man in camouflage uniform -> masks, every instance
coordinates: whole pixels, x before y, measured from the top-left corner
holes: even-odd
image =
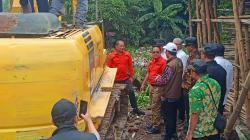
[[[200,54],[198,50],[197,43],[197,39],[194,37],[189,37],[185,39],[185,46],[189,54],[187,62],[187,65],[190,65],[193,60],[196,59],[200,59]],[[182,86],[186,91],[190,90],[195,82],[195,81],[191,79],[190,74],[190,72],[186,71],[184,74],[183,80],[184,82]]]
[[[188,132],[187,133],[186,140],[190,140],[194,139],[201,140],[207,139],[205,140],[219,140],[219,134],[215,127],[214,126],[214,122],[217,115],[217,108],[219,104],[220,97],[220,93],[221,89],[219,83],[215,80],[209,77],[206,70],[206,63],[199,59],[195,59],[190,66],[193,71],[191,75],[193,79],[197,80],[195,84],[192,88],[189,93],[190,116]]]
[[[191,70],[185,70],[183,77],[182,89],[184,102],[185,106],[184,112],[186,112],[186,120],[189,120],[189,109],[188,92],[192,87],[195,83],[196,82],[195,80],[191,78]],[[198,59],[200,58],[200,54],[198,50],[197,43],[197,39],[194,37],[189,37],[185,39],[185,46],[189,54],[187,62],[187,66],[191,64],[191,63],[194,59]]]

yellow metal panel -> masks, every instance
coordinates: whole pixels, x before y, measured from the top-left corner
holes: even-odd
[[[24,38],[26,39],[0,39],[0,106],[5,107],[6,108],[0,109],[0,117],[0,140],[12,140],[17,139],[28,140],[39,139],[42,137],[49,137],[53,131],[54,127],[51,122],[50,111],[55,102],[62,98],[66,98],[77,104],[81,98],[82,99],[89,102],[91,108],[93,102],[96,101],[94,97],[91,100],[90,90],[96,87],[100,79],[103,72],[106,55],[106,51],[103,49],[104,45],[101,32],[97,26],[94,26],[84,31],[75,32],[66,38],[62,39],[49,38],[45,39],[34,38],[32,39]],[[95,110],[98,109],[99,115],[105,112],[109,98],[110,93],[105,94],[101,93],[98,100],[103,104],[99,107],[99,103],[95,102]],[[85,125],[82,120],[77,127],[84,129]],[[100,125],[100,120],[96,123],[96,126]],[[91,36],[90,40],[86,39],[87,36]],[[90,33],[84,37],[85,32]],[[92,46],[88,45],[92,42]],[[89,100],[93,101],[91,104]]]
[[[0,116],[0,120],[5,120],[0,122],[0,140],[6,137],[10,137],[14,139],[24,134],[22,131],[26,131],[25,136],[29,131],[33,132],[32,135],[39,134],[51,134],[52,126],[50,111],[55,102],[62,98],[70,99],[73,102],[83,99],[89,101],[90,99],[88,81],[89,81],[88,66],[87,50],[84,46],[84,44],[79,44],[76,40],[58,39],[0,39],[1,44],[0,51],[0,88],[1,94],[0,103],[2,107],[5,106],[6,108],[0,110]],[[38,128],[37,132],[34,131]]]
[[[117,68],[112,68],[106,67],[103,74],[100,85],[101,89],[109,89],[113,88],[114,83],[117,70]]]

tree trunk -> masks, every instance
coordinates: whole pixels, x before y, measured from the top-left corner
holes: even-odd
[[[230,134],[237,119],[240,114],[241,110],[246,98],[249,91],[250,83],[250,73],[249,71],[246,79],[246,80],[243,85],[239,99],[237,102],[235,109],[231,115],[230,114],[229,120],[226,127],[225,131],[224,135],[225,133],[225,138],[228,139],[229,139]]]

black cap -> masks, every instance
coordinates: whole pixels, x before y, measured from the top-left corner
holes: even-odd
[[[156,47],[161,47],[166,45],[166,44],[165,40],[161,39],[155,39],[154,42],[155,43],[151,46]]]
[[[224,56],[225,49],[224,45],[221,44],[217,44],[217,47],[216,56]]]
[[[213,43],[208,43],[204,45],[203,48],[203,52],[208,55],[211,56],[215,56],[217,52],[217,44]]]
[[[58,101],[53,107],[51,113],[52,118],[54,123],[58,122],[62,123],[73,119],[77,114],[77,109],[75,105],[70,101],[66,99],[62,99]]]
[[[199,74],[203,74],[207,73],[207,70],[206,63],[200,59],[194,59],[188,67],[189,68],[193,69],[195,71]]]
[[[196,37],[189,37],[185,39],[185,46],[192,45],[194,47],[198,46],[197,45],[197,41]]]

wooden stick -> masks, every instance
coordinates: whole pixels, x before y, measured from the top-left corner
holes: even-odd
[[[214,32],[214,42],[220,43],[220,40],[219,27],[218,23],[214,22],[213,24]],[[217,12],[217,5],[216,7],[217,1],[215,0],[213,0],[213,11],[211,15],[213,19],[218,19]]]
[[[201,15],[202,22],[202,26],[201,29],[202,27],[203,41],[201,42],[206,43],[208,42],[207,35],[207,29],[206,18],[206,14],[204,14],[205,12],[205,5],[204,0],[202,0],[200,1],[201,9],[201,13],[200,11]]]
[[[246,25],[243,25],[243,30],[244,36],[245,40],[244,38],[245,42],[246,54],[248,67],[249,69],[249,65],[250,53],[250,41],[249,37],[250,39],[248,28],[250,26]]]
[[[192,0],[190,0],[188,1],[188,5],[189,19],[189,34],[191,38],[193,35],[192,23],[191,18],[192,20]]]
[[[217,18],[221,19],[231,19],[235,17],[233,16],[221,16]],[[250,15],[242,15],[238,17],[241,19],[250,19]]]
[[[235,105],[237,100],[238,100],[239,92],[239,71],[238,67],[234,67],[234,100],[235,98],[234,103],[235,101],[234,105]],[[239,57],[237,49],[237,47],[235,47],[235,62],[238,66],[239,64]],[[236,43],[235,44],[236,46]]]
[[[244,124],[248,125],[246,126],[250,128],[250,102],[249,98],[250,90],[248,91],[248,95],[245,102],[246,106],[246,123]]]
[[[248,70],[246,62],[246,57],[243,45],[243,41],[241,28],[241,24],[239,18],[239,13],[236,0],[232,0],[233,5],[234,17],[235,21],[236,35],[236,40],[238,48],[239,55],[242,60],[243,70],[244,71],[240,71],[243,73],[243,78],[242,76],[243,80],[245,78],[245,74],[247,71]]]
[[[240,114],[241,110],[247,95],[249,91],[250,83],[250,72],[248,72],[248,74],[245,83],[244,81],[243,90],[242,88],[241,93],[238,101],[237,102],[235,109],[231,115],[230,114],[229,120],[226,127],[224,134],[225,134],[225,138],[228,139],[230,135],[234,125],[237,119]]]
[[[211,19],[211,22],[218,22],[225,23],[223,22],[228,23],[235,23],[235,19],[223,19],[217,18],[219,19]],[[248,24],[249,26],[250,22],[250,19],[240,19],[240,22],[246,24]],[[202,22],[202,19],[192,19],[192,22]]]
[[[245,0],[239,0],[239,4],[238,4],[240,8],[239,7],[239,11],[240,15],[243,15],[245,10],[244,6]]]
[[[202,28],[200,27],[202,27],[201,23],[197,23],[197,38],[198,42],[197,40],[198,46],[198,48],[202,48],[201,47],[203,43],[203,39]],[[200,3],[201,1],[200,0],[196,0],[196,14],[197,18],[200,18]]]
[[[206,18],[207,32],[208,38],[208,42],[211,43],[212,41],[212,35],[211,22],[210,14],[209,10],[210,12],[209,8],[209,4],[208,0],[204,0],[205,10]]]

